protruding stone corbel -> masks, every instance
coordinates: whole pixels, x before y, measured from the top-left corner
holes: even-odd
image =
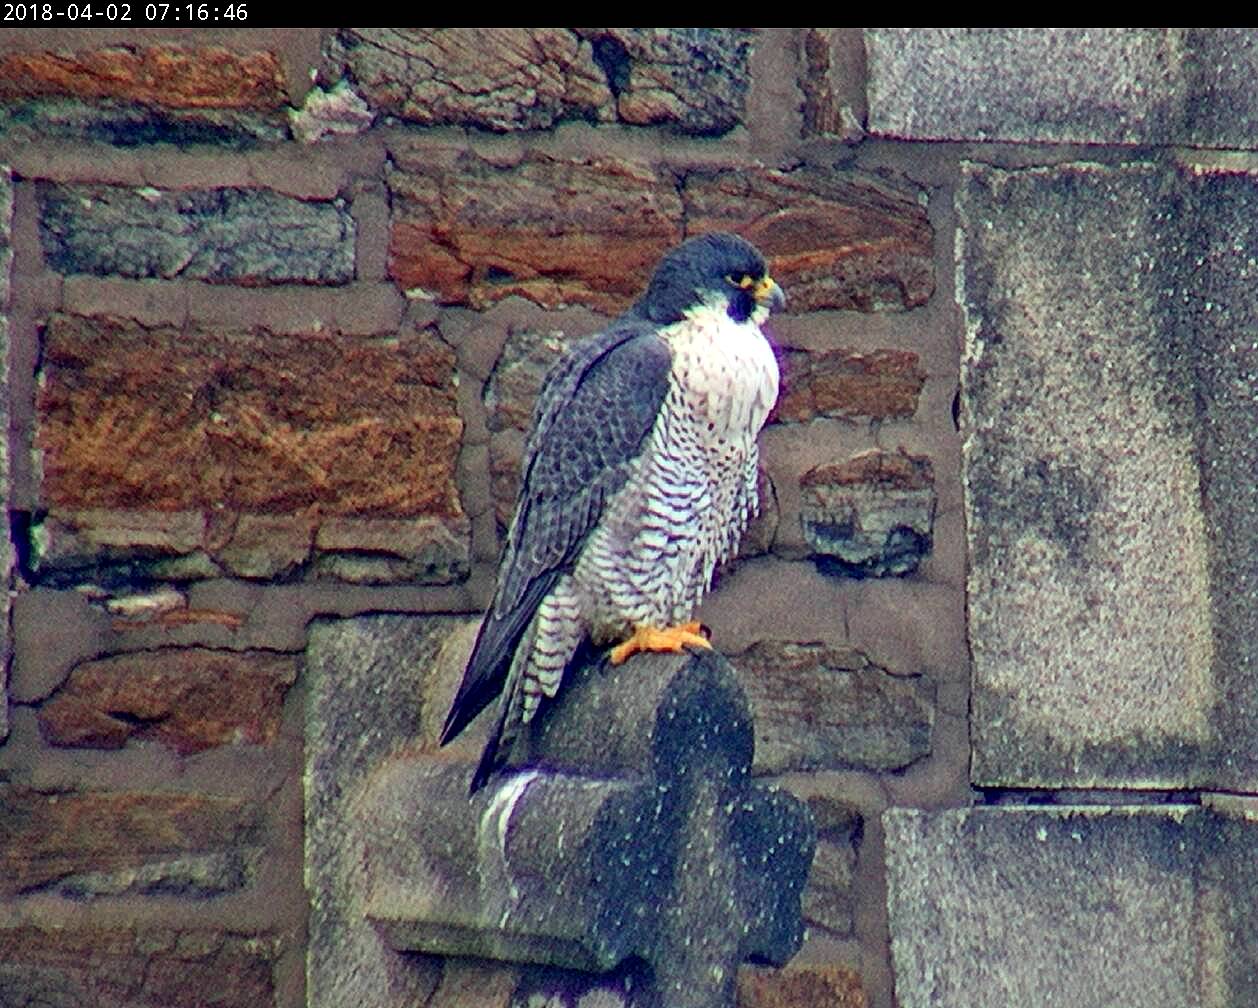
[[[674,1007],[732,1005],[736,967],[747,959],[781,965],[803,942],[800,902],[816,840],[805,804],[784,792],[750,780],[753,740],[749,705],[731,667],[715,652],[682,656],[642,655],[617,668],[597,663],[573,671],[558,702],[545,714],[530,740],[526,769],[504,773],[472,799],[466,795],[470,766],[413,756],[396,757],[377,772],[366,801],[367,915],[393,949],[538,963],[602,972],[634,956],[649,965],[653,986],[643,1000]]]

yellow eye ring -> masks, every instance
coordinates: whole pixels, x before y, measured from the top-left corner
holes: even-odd
[[[755,282],[751,276],[745,273],[738,274],[734,273],[726,274],[725,279],[733,286],[746,290],[751,288]]]

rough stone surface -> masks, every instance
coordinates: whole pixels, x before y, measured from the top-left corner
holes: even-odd
[[[12,176],[7,166],[0,165],[0,358],[7,362],[10,356],[9,337],[9,314],[12,260],[11,240],[13,209],[13,189]],[[6,739],[9,729],[8,706],[8,671],[11,646],[7,629],[0,644],[0,658],[3,662],[3,669],[0,673],[0,744]],[[0,542],[0,577],[8,585],[14,561],[10,523],[10,512],[7,508],[3,521],[3,538]],[[8,438],[0,443],[0,492],[9,500],[10,472]],[[0,425],[7,430],[9,423],[9,369],[6,363],[0,383]],[[0,626],[10,627],[9,611],[11,594],[6,592],[0,604]]]
[[[800,476],[800,519],[804,537],[825,571],[858,577],[911,574],[933,547],[933,526],[937,500],[931,461],[928,457],[910,455],[902,449],[896,453],[875,450],[858,455],[847,461],[817,466]]]
[[[215,108],[176,109],[164,106],[112,101],[98,102],[56,97],[0,102],[0,135],[19,146],[24,142],[46,143],[50,140],[108,145],[123,149],[148,148],[158,144],[191,145],[212,145],[228,150],[251,149],[260,143],[279,144],[290,138],[283,111],[279,109],[264,112]]]
[[[469,566],[468,524],[464,518],[419,516],[407,519],[335,517],[326,519],[319,526],[315,541],[318,552],[316,564],[317,573],[353,583],[377,584],[393,582],[446,583],[465,577]]]
[[[1217,694],[1215,723],[1219,744],[1211,777],[1221,788],[1258,791],[1258,711],[1251,701],[1258,689],[1258,478],[1258,336],[1258,222],[1251,211],[1258,196],[1258,173],[1205,172],[1193,177],[1191,214],[1182,224],[1192,251],[1182,266],[1194,279],[1184,287],[1182,329],[1194,337],[1192,356],[1197,424],[1196,436],[1206,539],[1210,545],[1210,582],[1214,633],[1213,656]],[[1199,258],[1205,269],[1195,270]]]
[[[89,100],[114,99],[178,109],[224,109],[261,110],[277,108],[287,103],[280,60],[272,51],[238,54],[219,46],[187,46],[155,45],[60,51],[18,52],[0,56],[0,99],[68,97]]]
[[[367,104],[344,80],[327,91],[315,85],[308,93],[300,109],[292,109],[289,114],[289,123],[295,138],[304,143],[312,143],[325,137],[361,133],[371,126],[374,116]]]
[[[728,1006],[737,965],[748,957],[781,965],[798,950],[803,936],[799,903],[814,845],[812,821],[802,801],[750,779],[753,738],[747,699],[730,665],[713,651],[687,655],[643,655],[614,670],[597,659],[570,669],[563,691],[532,733],[524,773],[498,775],[471,800],[466,793],[471,763],[404,754],[380,767],[362,801],[369,889],[365,913],[393,948],[603,970],[636,958],[651,964],[651,987],[665,1005]],[[423,816],[430,822],[419,836],[413,824]]]
[[[864,820],[856,807],[820,793],[809,798],[807,803],[812,814],[818,837],[818,845],[802,900],[802,912],[810,927],[819,927],[838,936],[849,936],[853,931],[855,898],[852,889],[852,878]]]
[[[630,963],[608,973],[596,974],[552,968],[533,968],[524,970],[522,979],[510,998],[510,1008],[559,1008],[564,1005],[573,1008],[634,1008],[650,998],[641,996],[650,982],[649,971],[642,963]]]
[[[364,99],[381,111],[421,125],[473,126],[498,131],[547,128],[564,119],[608,120],[613,116],[611,91],[590,42],[565,29],[340,29],[332,49],[343,59]]]
[[[335,202],[303,200],[262,189],[222,188],[177,191],[107,185],[44,183],[39,183],[40,235],[47,262],[58,272],[134,278],[191,279],[247,285],[286,283],[345,284],[354,278],[355,224],[346,207]]]
[[[249,877],[251,860],[261,843],[261,809],[243,799],[127,791],[59,792],[43,793],[14,785],[0,787],[0,895],[8,897],[49,887],[78,897],[129,892],[157,895],[205,896],[243,886]]]
[[[466,621],[450,617],[374,616],[314,623],[311,629],[306,662],[308,699],[305,738],[305,878],[310,897],[309,937],[307,945],[307,997],[310,1008],[336,1008],[357,1002],[385,1008],[403,1008],[427,1003],[442,975],[440,959],[423,956],[398,957],[363,919],[361,901],[367,885],[362,863],[362,840],[357,830],[346,828],[362,821],[355,797],[382,760],[422,736],[424,723],[440,722],[456,682],[443,691],[434,682],[444,645]],[[443,709],[426,711],[425,699]]]
[[[333,57],[344,62],[367,101],[380,110],[418,124],[471,126],[500,132],[547,128],[565,120],[669,126],[683,133],[720,135],[745,120],[752,33],[742,29],[341,29],[332,46]]]
[[[1258,491],[1251,476],[1258,464],[1258,405],[1252,396],[1258,374],[1252,251],[1258,238],[1248,207],[1258,184],[1252,175],[1207,169],[1179,172],[1145,164],[1110,167],[1076,164],[1011,172],[970,164],[958,200],[964,238],[958,285],[967,327],[962,376],[963,458],[970,557],[968,618],[974,673],[972,779],[988,785],[1258,788],[1258,712],[1249,701],[1258,685]]]
[[[393,208],[389,274],[406,289],[420,289],[441,302],[483,307],[516,294],[548,307],[576,303],[614,314],[626,308],[641,292],[659,256],[681,238],[682,209],[674,180],[646,164],[608,157],[570,160],[530,151],[514,164],[493,163],[465,150],[446,163],[435,161],[425,149],[399,147],[394,151],[396,169],[389,174]]]
[[[867,29],[870,132],[915,139],[957,139],[1134,144],[1170,144],[1252,149],[1258,146],[1258,105],[1249,84],[1258,72],[1258,41],[1243,29]]]
[[[900,175],[880,176],[858,171],[823,171],[805,168],[788,171],[754,168],[735,171],[687,173],[683,192],[688,235],[715,230],[734,230],[751,240],[768,258],[771,272],[785,290],[791,313],[828,308],[849,308],[863,311],[900,310],[922,305],[930,298],[935,288],[933,234],[926,212],[924,191]]]
[[[34,530],[35,561],[40,570],[72,572],[94,565],[188,559],[187,573],[214,574],[215,564],[190,562],[201,555],[240,577],[273,577],[305,563],[313,548],[334,553],[357,549],[387,555],[404,565],[398,574],[436,583],[461,578],[468,569],[469,531],[454,479],[462,431],[456,404],[453,352],[430,332],[405,329],[396,337],[382,339],[322,334],[291,336],[268,332],[151,328],[123,320],[57,315],[45,329],[36,439],[42,467],[41,501],[52,513]]]
[[[422,290],[439,301],[482,307],[516,294],[548,307],[578,303],[612,315],[624,311],[641,292],[660,254],[686,235],[725,229],[746,235],[767,255],[772,273],[787,292],[791,311],[831,308],[898,310],[924,304],[934,291],[933,236],[918,187],[902,178],[887,178],[859,172],[782,171],[762,169],[674,172],[627,160],[596,156],[577,161],[531,151],[513,162],[489,161],[467,150],[439,159],[418,147],[397,144],[390,186],[395,199],[389,273],[405,288]]]
[[[921,676],[893,676],[857,651],[826,646],[764,641],[738,656],[734,661],[752,703],[756,746],[754,772],[766,774],[795,770],[854,768],[885,770],[903,768],[930,753],[934,710],[933,685]]]
[[[310,557],[316,529],[323,531],[318,516],[310,508],[296,514],[266,514],[234,512],[211,516],[206,526],[205,543],[225,572],[241,577],[259,579],[281,577],[296,569]]]
[[[1258,828],[1252,817],[1222,813],[1196,806],[995,807],[928,812],[896,808],[885,813],[889,915],[897,1003],[907,1008],[1002,1008],[1017,1004],[1067,1004],[1090,1008],[1137,1004],[1151,1008],[1241,1008],[1258,998],[1258,918],[1251,895],[1258,876],[1252,854]]]
[[[802,116],[804,137],[838,137],[849,142],[859,141],[863,136],[862,120],[864,116],[864,43],[857,29],[810,29],[802,29],[800,42],[801,66],[799,84],[803,99]]]
[[[579,34],[592,43],[594,58],[605,73],[620,121],[637,125],[667,125],[687,133],[716,136],[743,122],[750,79],[749,60],[753,34],[745,29],[672,28],[668,29],[638,29],[578,29]]]
[[[787,350],[780,353],[779,361],[782,379],[778,402],[770,416],[770,421],[805,422],[820,417],[881,420],[912,417],[917,410],[919,397],[927,375],[913,351],[890,349],[868,351],[837,349],[814,352]]]
[[[779,970],[747,966],[739,972],[736,1004],[738,1008],[818,1008],[867,1008],[868,1003],[860,975],[853,969],[844,965],[795,964]]]
[[[257,1008],[275,1004],[274,968],[282,943],[273,936],[153,927],[126,929],[103,927],[42,927],[26,924],[0,927],[0,1003],[21,1008],[78,1008],[85,1005],[103,1008]]]
[[[55,745],[111,749],[120,748],[131,738],[155,740],[184,755],[226,744],[262,744],[273,740],[279,731],[284,695],[297,677],[297,657],[267,652],[230,652],[196,648],[168,648],[163,650],[125,654],[81,663],[72,670],[68,679],[39,709],[39,725],[46,740]]]
[[[819,841],[802,901],[802,913],[810,928],[819,928],[838,936],[850,936],[853,930],[854,899],[851,890],[855,851],[850,847]]]

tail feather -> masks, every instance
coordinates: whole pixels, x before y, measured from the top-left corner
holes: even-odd
[[[523,668],[532,649],[536,630],[531,626],[521,643],[506,675],[495,723],[488,737],[480,759],[471,780],[468,794],[473,794],[485,785],[491,775],[505,764],[524,720],[523,713],[524,685],[522,679]]]
[[[440,736],[440,744],[445,745],[463,731],[509,682],[511,664],[537,607],[558,576],[554,571],[531,581],[516,605],[500,615],[493,606],[483,620],[461,684],[452,704]]]
[[[512,704],[504,698],[496,723],[490,734],[469,785],[469,795],[473,795],[485,785],[491,776],[505,764],[514,737],[504,738],[506,728]]]

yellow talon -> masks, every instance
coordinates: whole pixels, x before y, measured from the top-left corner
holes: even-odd
[[[635,653],[648,652],[681,653],[687,645],[711,650],[711,645],[702,632],[702,626],[697,620],[664,629],[642,626],[636,628],[632,636],[612,649],[609,656],[612,665],[620,665]]]

